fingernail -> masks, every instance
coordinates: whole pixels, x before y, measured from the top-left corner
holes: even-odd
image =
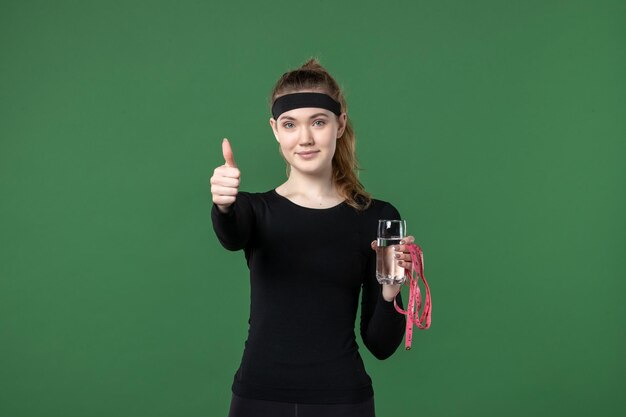
[[[405,240],[401,240],[400,242],[401,244],[405,244]]]

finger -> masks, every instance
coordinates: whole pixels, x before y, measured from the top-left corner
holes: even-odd
[[[238,187],[239,185],[239,179],[237,178],[228,177],[224,176],[215,176],[210,178],[210,184],[215,185],[219,185],[229,187]]]
[[[407,269],[412,269],[412,262],[403,261],[399,261],[398,263],[400,267]]]
[[[229,205],[235,202],[236,198],[235,196],[217,196],[217,195],[213,197],[213,201],[215,204],[222,205]]]
[[[403,261],[401,260],[407,261],[411,260],[411,256],[410,253],[398,252],[397,252],[394,254],[394,258],[397,260]]]
[[[237,166],[235,162],[233,154],[232,149],[228,140],[228,139],[224,138],[222,144],[223,155],[225,162],[226,165],[230,167],[234,167],[236,168]]]
[[[409,249],[407,245],[414,243],[415,240],[413,236],[405,236],[407,237],[403,238],[401,242],[404,244],[396,245],[396,251],[401,252],[409,253]]]
[[[240,170],[237,168],[230,167],[226,165],[222,165],[220,166],[215,168],[214,172],[214,176],[217,177],[240,178]]]
[[[375,240],[374,239],[371,243],[371,247],[374,251],[375,250],[377,249],[377,241]]]
[[[238,191],[237,188],[233,187],[226,187],[218,185],[212,185],[211,188],[211,193],[215,195],[229,196],[233,196],[237,195]]]

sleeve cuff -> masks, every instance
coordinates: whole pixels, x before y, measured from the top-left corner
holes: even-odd
[[[235,213],[234,214],[235,209],[234,204],[230,206],[228,212],[224,213],[223,212],[219,210],[218,206],[214,203],[212,203],[212,210],[217,217],[227,218],[229,219],[233,217],[234,217]]]

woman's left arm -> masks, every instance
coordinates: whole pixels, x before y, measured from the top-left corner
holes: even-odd
[[[366,278],[363,286],[360,329],[361,336],[366,347],[378,360],[383,360],[391,356],[397,349],[400,344],[405,333],[406,317],[395,310],[394,299],[400,308],[404,308],[402,297],[399,293],[400,285],[381,285],[376,279],[376,255],[373,251],[368,258]],[[372,244],[372,249],[376,249],[376,240]]]

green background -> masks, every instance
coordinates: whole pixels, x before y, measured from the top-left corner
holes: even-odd
[[[377,361],[357,339],[375,390],[378,416],[611,416],[625,412],[626,214],[626,4],[622,1],[535,1],[269,2],[1,1],[0,10],[0,416],[227,416],[232,379],[243,351],[249,308],[248,270],[242,252],[228,252],[220,246],[211,227],[209,178],[222,162],[221,139],[229,137],[242,175],[241,191],[266,191],[285,181],[284,165],[269,126],[268,96],[279,75],[316,55],[345,90],[357,138],[362,182],[375,197],[395,204],[425,254],[425,274],[432,290],[433,320],[430,330],[416,332],[411,352],[400,348],[389,360]]]

